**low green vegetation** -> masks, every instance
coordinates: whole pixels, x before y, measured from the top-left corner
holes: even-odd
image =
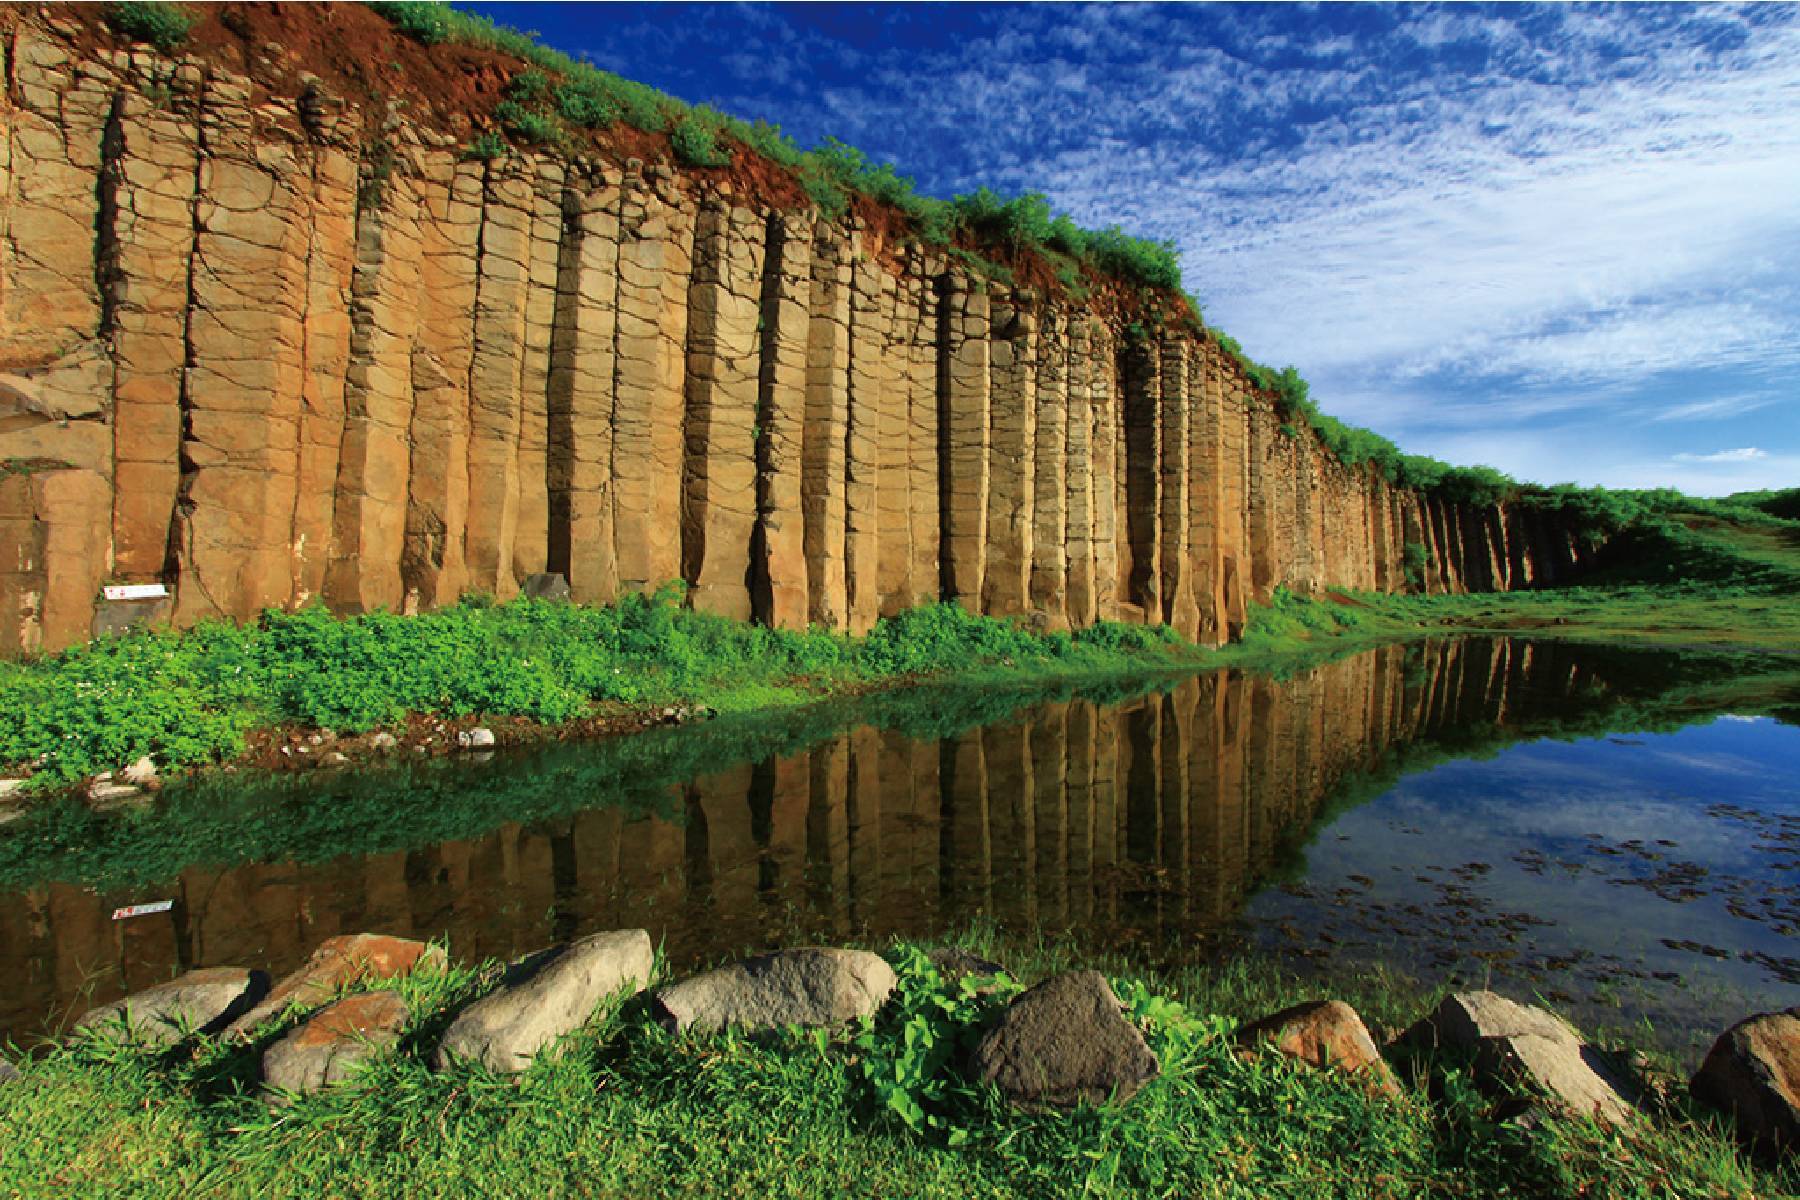
[[[752,708],[910,677],[991,668],[1021,673],[1068,674],[1195,663],[1198,653],[1167,630],[1104,623],[1072,633],[1035,633],[1017,622],[977,616],[951,603],[926,606],[883,620],[863,639],[821,630],[783,631],[684,609],[677,586],[652,594],[634,594],[603,608],[521,599],[497,606],[477,598],[413,618],[382,612],[340,620],[319,606],[288,613],[271,610],[253,624],[207,623],[187,632],[145,631],[76,648],[47,660],[0,665],[0,710],[20,716],[0,729],[0,765],[30,765],[42,785],[68,782],[148,755],[168,767],[219,761],[240,752],[251,729],[288,722],[354,733],[401,721],[411,714],[517,716],[551,724],[573,721],[608,705],[619,708],[697,701],[725,711]]]
[[[165,54],[175,53],[184,45],[195,19],[179,4],[149,0],[117,0],[106,5],[105,18],[108,26],[123,37],[150,44]]]
[[[1156,972],[1110,959],[1077,958],[1066,947],[1013,943],[979,932],[967,941],[1026,980],[1076,965],[1104,969],[1161,1061],[1161,1074],[1124,1106],[1028,1115],[962,1073],[965,1051],[1020,985],[1010,978],[946,980],[914,945],[888,949],[900,979],[897,999],[874,1021],[831,1031],[681,1036],[663,1031],[640,1000],[612,1006],[514,1083],[466,1066],[434,1073],[424,1063],[453,1009],[497,982],[499,963],[428,973],[395,983],[415,1015],[399,1045],[327,1091],[271,1108],[256,1091],[256,1062],[272,1031],[247,1046],[214,1041],[158,1057],[104,1035],[63,1045],[30,1060],[23,1078],[0,1090],[0,1190],[10,1195],[372,1195],[609,1196],[760,1195],[1339,1197],[1699,1197],[1791,1194],[1800,1177],[1760,1167],[1738,1153],[1717,1116],[1695,1108],[1652,1075],[1652,1111],[1624,1130],[1553,1116],[1536,1127],[1508,1120],[1501,1099],[1476,1091],[1465,1063],[1391,1055],[1406,1094],[1391,1100],[1353,1077],[1239,1052],[1232,1036],[1239,1023],[1311,995],[1299,981],[1247,964]],[[1334,986],[1380,1028],[1398,1028],[1428,1011],[1431,989],[1373,973]]]

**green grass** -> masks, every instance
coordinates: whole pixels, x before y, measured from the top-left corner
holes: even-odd
[[[22,664],[0,664],[0,709],[20,716],[0,727],[0,765],[35,764],[36,787],[64,783],[147,756],[170,768],[220,761],[239,753],[250,730],[286,722],[355,733],[398,722],[410,714],[518,716],[549,724],[569,722],[601,710],[697,702],[727,711],[766,707],[918,676],[986,670],[1028,675],[1078,674],[1199,663],[1199,652],[1168,632],[1105,623],[1073,633],[1035,633],[1018,622],[978,616],[944,602],[883,619],[861,640],[824,630],[782,631],[683,609],[677,587],[653,595],[635,594],[603,608],[522,599],[496,606],[476,599],[412,618],[383,612],[338,620],[320,606],[289,613],[271,610],[253,624],[207,623],[187,632],[137,632]]]
[[[106,1037],[60,1046],[29,1061],[23,1079],[0,1090],[0,1191],[10,1195],[499,1196],[965,1196],[1134,1195],[1226,1197],[1467,1196],[1608,1197],[1784,1195],[1800,1176],[1774,1173],[1742,1158],[1713,1117],[1675,1098],[1624,1132],[1559,1118],[1532,1134],[1504,1122],[1493,1098],[1477,1093],[1460,1063],[1395,1059],[1407,1091],[1400,1102],[1379,1097],[1345,1076],[1309,1070],[1267,1055],[1245,1060],[1229,1038],[1237,1023],[1311,994],[1290,978],[1239,966],[1164,973],[1074,961],[1058,947],[1002,943],[981,934],[970,940],[1028,981],[1055,967],[1101,965],[1161,1058],[1163,1073],[1124,1107],[1038,1115],[1017,1114],[961,1073],[962,1053],[1015,988],[985,998],[944,982],[911,946],[888,950],[901,973],[900,995],[874,1024],[837,1031],[678,1037],[650,1023],[640,1002],[605,1007],[593,1024],[513,1084],[463,1066],[438,1074],[422,1065],[454,1006],[493,985],[497,963],[423,976],[400,985],[416,1015],[399,1047],[333,1090],[272,1109],[255,1094],[254,1061],[273,1031],[248,1048],[215,1043],[157,1058]],[[1390,1027],[1423,1015],[1432,997],[1409,981],[1371,975],[1346,981],[1339,993]]]

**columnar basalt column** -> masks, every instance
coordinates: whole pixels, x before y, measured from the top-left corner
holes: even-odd
[[[873,625],[879,610],[878,444],[883,391],[883,354],[891,321],[891,277],[865,254],[860,233],[851,240],[851,284],[849,388],[846,408],[845,515],[845,599],[846,629],[855,634],[865,634]],[[882,281],[888,282],[890,303],[885,313],[882,301]]]
[[[1161,436],[1159,481],[1160,503],[1160,620],[1191,639],[1197,632],[1198,608],[1194,595],[1190,547],[1192,406],[1190,400],[1190,344],[1184,336],[1165,337],[1159,346]]]
[[[986,289],[972,286],[966,277],[954,272],[947,275],[942,293],[939,408],[942,536],[941,585],[944,597],[978,610],[982,598],[988,509],[990,374],[990,303]]]
[[[1071,477],[1068,467],[1069,406],[1068,351],[1065,314],[1059,307],[1047,311],[1039,336],[1035,428],[1032,549],[1029,607],[1035,619],[1048,629],[1066,629],[1069,624],[1067,591],[1070,569],[1068,513]]]
[[[1163,438],[1160,362],[1155,345],[1145,338],[1132,338],[1123,349],[1120,372],[1123,386],[1124,495],[1126,532],[1123,569],[1130,620],[1156,624],[1162,620],[1161,579],[1162,470],[1160,450]]]
[[[809,570],[809,621],[833,628],[842,628],[847,620],[845,568],[846,515],[844,489],[846,455],[850,353],[851,265],[844,236],[833,226],[821,220],[815,234],[810,298],[803,466],[806,558]]]
[[[758,618],[781,628],[804,628],[808,620],[808,584],[803,462],[807,415],[809,304],[812,286],[813,215],[772,214],[767,218],[765,274],[761,304],[762,336],[757,427],[758,505],[757,560],[752,562],[753,602]]]
[[[1068,484],[1066,508],[1067,614],[1071,625],[1084,628],[1098,617],[1095,563],[1095,526],[1098,480],[1092,381],[1092,319],[1085,309],[1077,309],[1072,312],[1067,323],[1067,402],[1066,471]]]
[[[1015,295],[997,294],[992,309],[991,387],[987,532],[982,611],[998,615],[1015,615],[1026,611],[1032,554],[1033,481],[1036,433],[1037,317],[1030,292]]]

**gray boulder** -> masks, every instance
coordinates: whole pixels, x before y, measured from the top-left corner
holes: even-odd
[[[776,1028],[789,1025],[830,1026],[874,1014],[886,1000],[896,981],[890,965],[878,955],[861,951],[825,948],[801,948],[781,951],[717,969],[658,990],[654,996],[666,1024],[678,1031],[714,1031],[730,1026],[748,1029]]]
[[[1160,1072],[1159,1060],[1131,1021],[1104,976],[1094,971],[1076,971],[1053,976],[1016,997],[994,1028],[985,1035],[971,1056],[970,1074],[982,1082],[995,1084],[1015,1104],[1026,1109],[1065,1108],[1081,1103],[1123,1103]]]
[[[462,1011],[445,1032],[433,1060],[440,1069],[454,1059],[476,1060],[497,1073],[523,1072],[543,1048],[587,1022],[600,1002],[626,988],[634,995],[650,981],[654,953],[648,933],[642,929],[600,933],[520,960],[509,969],[500,987]]]
[[[567,579],[562,573],[540,573],[527,576],[520,584],[520,594],[532,599],[543,600],[568,601],[571,596],[571,589]]]
[[[490,729],[478,726],[470,729],[458,732],[456,736],[456,744],[460,749],[492,749],[496,744],[496,737]]]
[[[262,1057],[262,1076],[267,1088],[296,1093],[314,1092],[342,1080],[355,1067],[396,1043],[410,1015],[406,1005],[397,992],[386,990],[351,995],[325,1006],[270,1047]]]
[[[1767,1155],[1800,1154],[1800,1007],[1753,1016],[1731,1027],[1717,1039],[1689,1087],[1696,1099],[1731,1114],[1743,1141]]]
[[[1613,1125],[1626,1121],[1633,1109],[1631,1084],[1602,1051],[1586,1043],[1572,1026],[1541,1008],[1519,1004],[1488,990],[1448,995],[1436,1010],[1403,1035],[1407,1044],[1427,1050],[1442,1047],[1473,1050],[1477,1081],[1491,1088],[1527,1087],[1541,1092],[1579,1114]]]
[[[20,1072],[10,1061],[0,1057],[0,1087],[22,1078]]]
[[[193,970],[169,981],[88,1011],[75,1024],[77,1031],[93,1031],[110,1024],[122,1024],[134,1040],[156,1046],[171,1046],[190,1034],[210,1034],[220,1032],[269,992],[270,978],[264,971],[230,967]]]

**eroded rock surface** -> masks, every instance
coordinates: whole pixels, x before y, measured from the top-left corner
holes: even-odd
[[[189,1034],[219,1033],[268,993],[271,984],[265,971],[229,967],[192,970],[172,980],[86,1012],[76,1023],[76,1029],[97,1029],[113,1022],[123,1022],[134,1039],[154,1045],[171,1045]]]
[[[980,1081],[995,1084],[1017,1105],[1034,1108],[1125,1102],[1160,1072],[1160,1063],[1135,1025],[1127,1017],[1105,977],[1096,971],[1074,971],[1051,977],[1016,997],[993,1029],[980,1042],[970,1058],[970,1074]]]
[[[267,1088],[306,1094],[345,1079],[352,1069],[397,1042],[411,1014],[399,994],[388,989],[347,996],[321,1009],[270,1047],[262,1057],[262,1077]]]
[[[500,1074],[524,1071],[543,1048],[586,1022],[600,1003],[623,990],[635,994],[649,982],[653,966],[653,948],[646,930],[603,932],[520,960],[509,969],[499,988],[462,1011],[445,1032],[433,1059],[440,1068],[453,1059],[471,1059]]]
[[[447,961],[443,948],[415,940],[375,934],[365,933],[333,937],[323,942],[300,968],[279,980],[262,1001],[233,1020],[226,1031],[243,1034],[290,1007],[314,1005],[326,1000],[341,987],[368,980],[397,978],[422,967],[441,970]]]
[[[878,955],[862,951],[826,948],[800,948],[780,951],[709,971],[657,991],[654,996],[665,1022],[678,1031],[709,1032],[728,1027],[762,1029],[786,1026],[831,1026],[876,1013],[896,983],[891,966]]]
[[[1579,1114],[1610,1123],[1622,1122],[1633,1112],[1630,1085],[1602,1051],[1587,1044],[1572,1026],[1542,1008],[1520,1004],[1488,990],[1448,995],[1431,1015],[1406,1032],[1405,1040],[1423,1048],[1446,1047],[1474,1050],[1477,1074],[1491,1086],[1504,1088],[1522,1085],[1540,1091]]]
[[[1267,1047],[1317,1068],[1335,1069],[1366,1075],[1379,1089],[1390,1095],[1399,1095],[1400,1089],[1361,1017],[1351,1005],[1335,1000],[1300,1003],[1240,1028],[1236,1036],[1240,1044],[1252,1050]]]
[[[1800,1155],[1800,1007],[1778,1012],[1759,1014],[1736,1024],[1719,1037],[1690,1083],[1695,1098],[1731,1114],[1744,1140],[1767,1154]]]

